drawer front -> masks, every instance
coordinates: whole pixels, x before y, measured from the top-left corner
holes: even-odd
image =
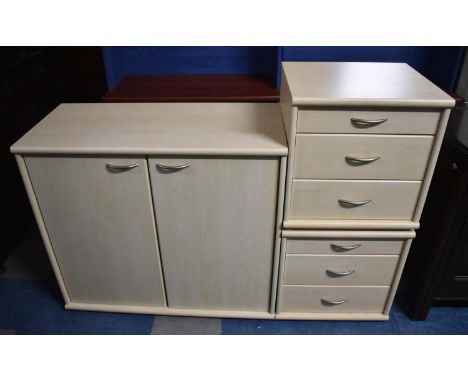
[[[281,312],[324,313],[366,313],[370,312],[379,313],[383,312],[389,290],[389,287],[355,287],[323,286],[284,286],[282,292]],[[336,305],[329,303],[335,301]]]
[[[294,180],[293,184],[290,211],[290,219],[384,219],[411,220],[414,212],[419,193],[421,182],[408,181],[404,182],[390,181],[344,181],[332,180],[328,181],[322,180]],[[361,203],[370,201],[366,204],[352,207],[344,202]]]
[[[434,137],[430,136],[350,135],[308,135],[298,134],[296,140],[294,171],[294,178],[329,179],[377,179],[400,180],[420,180],[424,178],[426,168],[429,158]]]
[[[380,286],[387,286],[391,285],[398,262],[399,256],[395,255],[383,255],[379,256],[367,255],[287,255],[285,264],[284,285],[339,285]]]
[[[441,113],[437,110],[433,110],[417,112],[394,110],[328,110],[324,109],[314,110],[300,109],[298,115],[297,128],[297,132],[302,133],[332,133],[355,134],[424,134],[431,135],[436,133]],[[387,119],[381,123],[366,123],[366,121],[373,121],[377,122]],[[352,122],[354,117],[365,121]]]
[[[400,239],[391,240],[367,239],[343,240],[339,239],[333,240],[303,239],[291,239],[289,237],[287,241],[286,254],[325,254],[374,255],[385,255],[400,254],[402,250],[404,241]]]

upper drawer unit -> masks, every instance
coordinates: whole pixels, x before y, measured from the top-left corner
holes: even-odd
[[[397,110],[366,110],[346,109],[342,110],[328,109],[300,109],[298,113],[297,133],[330,133],[353,134],[399,134],[422,135],[432,135],[436,133],[440,118],[440,110],[409,111]]]
[[[398,180],[423,180],[433,142],[433,136],[370,135],[358,135],[298,134],[296,138],[296,146],[294,168],[294,178],[327,179],[375,179]]]

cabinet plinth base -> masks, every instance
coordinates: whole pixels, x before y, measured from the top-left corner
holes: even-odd
[[[121,313],[146,314],[156,315],[177,316],[200,317],[223,318],[263,319],[298,320],[337,320],[348,321],[352,320],[371,321],[384,321],[389,319],[389,316],[381,313],[293,313],[289,312],[285,313],[273,314],[266,312],[242,311],[211,310],[203,309],[179,309],[163,307],[131,306],[79,303],[67,303],[64,308],[71,310],[91,311]]]
[[[298,313],[287,312],[277,314],[275,318],[285,320],[326,320],[349,321],[384,321],[389,320],[389,316],[382,313]]]
[[[65,304],[65,308],[71,310],[94,311],[104,312],[123,313],[146,314],[157,315],[180,316],[201,317],[224,318],[240,318],[263,319],[274,319],[276,315],[266,312],[244,311],[212,310],[206,309],[181,309],[162,307],[136,306],[99,304],[77,303],[71,303]]]

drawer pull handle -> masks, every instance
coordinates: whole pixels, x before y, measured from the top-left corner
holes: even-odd
[[[371,199],[359,201],[352,201],[341,199],[338,200],[338,201],[340,205],[344,208],[352,208],[362,206],[371,202]]]
[[[128,171],[139,166],[140,165],[136,163],[128,165],[116,165],[108,163],[106,163],[106,166],[110,171],[115,172],[119,172]]]
[[[354,270],[350,270],[341,272],[337,272],[332,270],[326,270],[326,274],[330,277],[341,277],[349,275],[354,273],[356,271]]]
[[[347,246],[335,244],[336,243],[331,243],[330,245],[331,249],[335,250],[336,251],[347,251],[355,249],[361,246],[361,244],[359,243]]]
[[[364,158],[358,158],[350,156],[345,156],[345,159],[347,163],[351,165],[358,166],[368,164],[376,161],[380,159],[382,157],[376,156],[378,157]]]
[[[179,171],[186,168],[190,167],[190,165],[188,164],[174,165],[170,165],[156,164],[156,167],[161,170],[166,171]]]
[[[351,118],[351,123],[356,126],[354,127],[361,128],[366,128],[378,125],[383,123],[387,121],[388,119],[389,118],[377,119],[373,120],[367,119],[355,118]]]
[[[345,303],[349,301],[349,299],[348,298],[344,298],[340,300],[330,300],[322,298],[321,301],[324,305],[331,305],[335,306],[336,305],[340,305]]]

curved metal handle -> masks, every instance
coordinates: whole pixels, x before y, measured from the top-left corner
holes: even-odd
[[[340,272],[335,271],[331,270],[326,270],[326,274],[331,277],[341,277],[349,275],[354,273],[355,271],[356,270],[351,270]]]
[[[344,298],[341,300],[335,300],[335,301],[322,298],[321,301],[323,304],[328,305],[340,305],[345,303],[349,301],[349,299],[348,298]]]
[[[336,251],[347,251],[355,249],[361,246],[361,244],[359,243],[347,246],[335,244],[336,243],[331,243],[330,245],[331,249],[335,250]]]
[[[130,170],[139,166],[140,165],[136,163],[128,165],[116,165],[108,163],[106,163],[106,167],[110,170],[114,172],[119,172],[126,171]]]
[[[387,118],[378,119],[372,120],[370,119],[354,118],[355,117],[351,118],[351,123],[356,126],[354,127],[362,128],[366,128],[378,125],[383,123],[387,121],[389,119]]]
[[[381,158],[380,156],[368,158],[359,158],[351,156],[345,156],[345,159],[347,163],[355,166],[363,165],[371,163],[376,161],[380,159]]]
[[[338,200],[338,201],[340,205],[344,208],[352,208],[360,206],[362,206],[371,202],[372,201],[371,199],[359,201],[352,201],[341,199]]]
[[[188,164],[174,165],[170,165],[156,164],[156,167],[159,169],[166,171],[177,171],[190,167],[190,165]]]

